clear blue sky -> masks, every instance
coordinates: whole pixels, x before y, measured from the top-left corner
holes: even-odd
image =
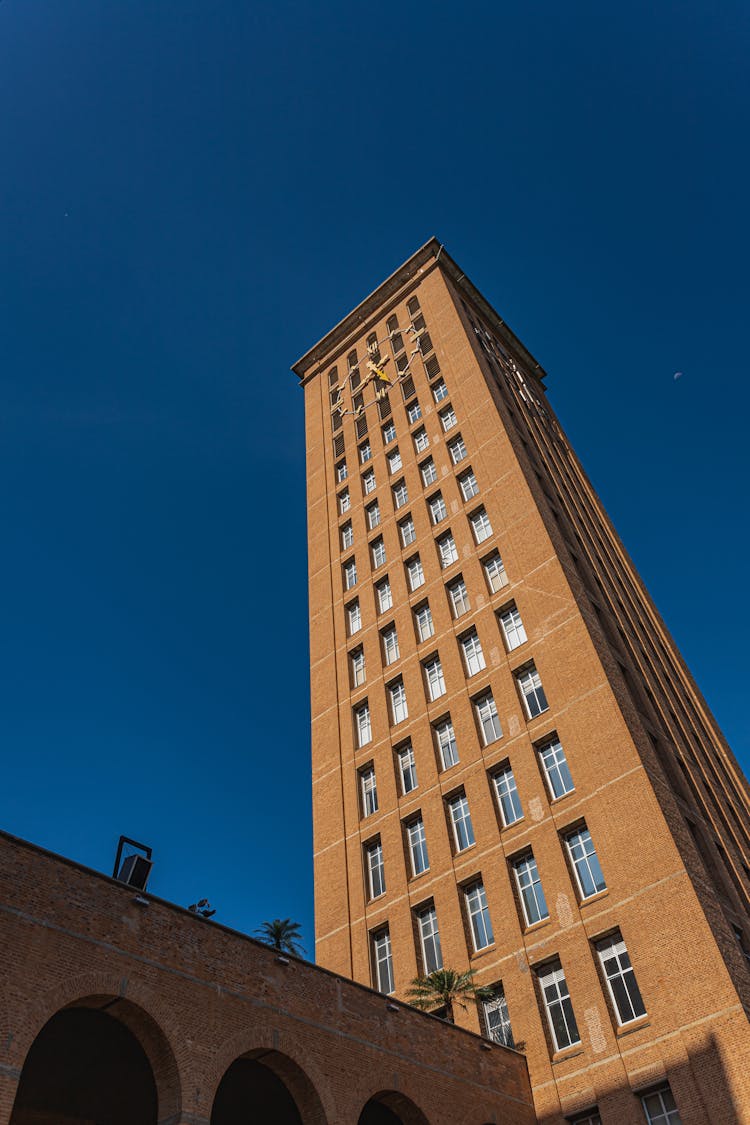
[[[302,921],[312,950],[305,515],[302,397],[288,366],[429,236],[436,233],[549,372],[550,398],[730,741],[748,767],[748,363],[750,135],[747,53],[750,11],[744,3],[423,4],[249,3],[242,0],[4,0],[0,4],[0,460],[2,507],[2,627],[0,655],[1,826],[106,871],[120,831],[143,839],[156,849],[152,891],[183,904],[208,895],[225,923],[251,929],[263,918],[291,915]]]

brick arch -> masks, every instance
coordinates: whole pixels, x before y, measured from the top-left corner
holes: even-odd
[[[173,1016],[161,998],[137,980],[104,973],[91,973],[65,979],[27,1004],[24,1016],[19,1021],[12,1047],[12,1061],[20,1071],[36,1038],[51,1018],[64,1009],[74,1007],[105,1008],[107,1013],[128,1028],[142,1048],[150,1064],[157,1090],[159,1121],[166,1120],[182,1110],[182,1068],[178,1063],[179,1046],[184,1039]]]
[[[404,1125],[429,1125],[427,1117],[410,1098],[397,1091],[384,1089],[378,1091],[370,1096],[362,1106],[360,1116],[364,1113],[368,1106],[373,1104],[383,1106],[397,1116]]]

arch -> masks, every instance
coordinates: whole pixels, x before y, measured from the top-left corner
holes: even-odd
[[[428,1119],[412,1100],[397,1091],[389,1090],[384,1090],[372,1096],[363,1107],[358,1120],[358,1125],[429,1125]]]
[[[288,1055],[277,1049],[260,1047],[248,1051],[234,1059],[226,1069],[217,1087],[210,1116],[210,1125],[245,1125],[249,1111],[260,1121],[273,1121],[275,1125],[327,1125],[327,1119],[315,1086],[300,1065]]]

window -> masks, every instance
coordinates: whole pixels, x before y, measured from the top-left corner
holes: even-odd
[[[596,851],[589,830],[584,826],[565,836],[565,841],[575,874],[580,895],[584,899],[605,889],[606,885]]]
[[[413,378],[408,374],[401,382],[401,389],[403,400],[406,401],[412,397],[415,393],[415,388]]]
[[[435,630],[432,616],[429,604],[425,603],[414,610],[414,616],[417,635],[420,642],[428,639],[434,635]]]
[[[336,387],[338,380],[337,372],[337,368],[335,367],[330,370],[328,374],[329,382],[329,387]]]
[[[402,680],[400,679],[389,685],[388,690],[390,701],[392,720],[394,725],[406,720],[408,716],[408,709],[405,688]]]
[[[524,918],[528,927],[540,921],[547,918],[549,914],[534,855],[530,853],[513,862],[513,868]]]
[[[593,1109],[582,1114],[577,1114],[575,1117],[567,1119],[571,1125],[602,1125],[601,1118],[597,1110]]]
[[[336,434],[333,439],[333,452],[334,458],[342,456],[345,449],[345,442],[343,434]]]
[[[359,446],[359,455],[360,463],[363,464],[371,460],[372,455],[371,446],[369,441],[366,441]]]
[[[420,310],[420,304],[417,297],[413,296],[406,304],[407,311],[412,319],[417,315]]]
[[[385,421],[391,414],[391,404],[387,393],[380,392],[382,393],[377,401],[379,417],[381,421]],[[395,429],[393,435],[395,438]],[[388,440],[394,440],[392,438]]]
[[[655,1090],[641,1096],[641,1102],[649,1125],[681,1125],[681,1118],[679,1114],[669,1085],[665,1084]]]
[[[406,566],[408,580],[411,591],[414,591],[423,585],[425,581],[423,568],[418,555],[407,561]]]
[[[361,748],[372,740],[372,734],[370,710],[366,701],[354,710],[355,724],[357,735],[357,743],[359,748]]]
[[[457,418],[455,412],[452,407],[449,407],[440,412],[440,416],[441,422],[444,432],[447,432],[457,424]]]
[[[341,527],[341,545],[344,550],[350,549],[353,545],[353,530],[351,522],[350,520]]]
[[[440,372],[440,366],[436,356],[433,355],[425,361],[425,371],[429,379],[435,378]]]
[[[464,501],[468,501],[479,493],[479,489],[478,484],[473,470],[469,470],[458,478],[459,484]]]
[[[416,540],[416,534],[414,522],[412,517],[408,516],[399,523],[399,528],[402,544],[405,548]]]
[[[539,748],[539,756],[552,800],[561,797],[575,788],[565,754],[559,740],[556,738]]]
[[[458,560],[458,553],[454,538],[450,532],[438,538],[437,543],[442,568],[446,569]]]
[[[384,612],[393,607],[393,601],[390,583],[387,577],[377,583],[375,587],[379,612]]]
[[[368,529],[372,530],[379,526],[381,521],[381,516],[378,502],[375,501],[366,508]]]
[[[491,524],[485,509],[481,509],[469,518],[476,543],[480,544],[489,538],[493,534]]]
[[[624,1025],[645,1015],[646,1011],[626,947],[621,935],[618,933],[596,943],[596,949],[612,1003],[620,1026]]]
[[[363,416],[358,418],[355,423],[355,430],[356,438],[359,439],[363,438],[367,434],[368,426],[367,418]],[[359,381],[359,377],[357,374],[357,378]]]
[[[399,509],[408,503],[408,492],[406,484],[403,480],[393,487],[392,491],[395,509]]]
[[[460,617],[470,609],[470,603],[467,589],[463,578],[459,577],[447,587],[452,611],[454,618]]]
[[[402,467],[402,460],[398,448],[397,448],[387,455],[387,459],[389,470],[391,475],[399,471]]]
[[[388,444],[396,439],[396,431],[395,424],[391,421],[386,424],[382,429],[382,437],[384,444]]]
[[[424,825],[420,817],[407,824],[407,836],[412,872],[415,877],[429,869],[429,863]]]
[[[442,378],[432,385],[432,391],[435,402],[438,403],[448,397],[448,390],[444,380]]]
[[[374,899],[384,894],[386,890],[382,845],[379,840],[365,846],[366,869],[368,876],[369,899]]]
[[[434,701],[446,693],[446,688],[441,663],[438,656],[435,656],[423,664],[427,685],[427,692],[430,701]]]
[[[382,536],[374,540],[371,544],[371,554],[373,569],[385,565],[386,560],[386,552]]]
[[[523,812],[512,768],[508,765],[492,775],[498,804],[503,824],[505,828],[523,818]]]
[[[357,574],[356,563],[354,559],[350,559],[343,567],[343,574],[344,588],[347,590],[356,585],[357,579]]]
[[[374,985],[380,992],[387,994],[393,993],[395,987],[394,982],[392,952],[389,932],[386,928],[373,935],[372,940],[373,955]]]
[[[353,635],[361,629],[362,623],[360,606],[357,598],[346,607],[348,629],[349,635]]]
[[[448,806],[456,850],[460,852],[474,845],[475,841],[474,833],[467,799],[464,792],[448,800]]]
[[[348,476],[346,461],[340,461],[336,467],[336,477],[337,483],[342,483]]]
[[[529,669],[517,675],[517,681],[524,703],[528,718],[533,719],[548,709],[548,705],[539,674],[533,665]]]
[[[378,801],[375,770],[373,765],[369,765],[360,772],[360,785],[361,791],[362,813],[365,818],[372,815],[378,811]]]
[[[437,479],[438,474],[432,456],[420,465],[420,471],[423,483],[426,487],[434,483]]]
[[[474,950],[478,952],[495,942],[484,886],[480,881],[465,889],[464,894],[473,942]]]
[[[472,629],[471,631],[460,638],[460,645],[462,650],[465,667],[468,676],[473,676],[486,667],[482,649],[476,630]]]
[[[435,731],[442,769],[446,770],[459,763],[459,757],[453,725],[451,719],[446,719],[435,725]]]
[[[429,499],[428,504],[433,524],[437,524],[447,517],[447,508],[441,493],[439,492]]]
[[[342,492],[338,494],[338,499],[339,513],[343,514],[349,510],[351,506],[350,494],[348,488],[345,488]]]
[[[376,482],[374,470],[371,469],[363,474],[362,479],[363,490],[365,495],[372,493],[376,487]]]
[[[454,465],[459,463],[467,457],[467,450],[462,436],[458,435],[448,443],[448,447],[451,458]]]
[[[410,742],[397,751],[400,782],[402,795],[405,796],[417,787],[417,778],[415,761],[413,749]]]
[[[356,350],[352,350],[347,357],[347,360],[349,371],[351,371],[357,367],[357,355]]]
[[[554,1048],[559,1051],[580,1042],[580,1038],[563,970],[558,961],[538,971],[538,978]]]
[[[514,604],[499,613],[499,620],[506,647],[509,653],[527,641],[527,637],[519,611]]]
[[[417,913],[422,956],[422,969],[425,976],[433,972],[442,969],[443,963],[436,911],[433,904]]]
[[[350,653],[350,665],[352,686],[355,687],[359,686],[365,682],[366,675],[365,668],[365,659],[363,650],[361,647]]]
[[[475,708],[484,746],[488,745],[502,737],[502,730],[493,696],[489,692],[475,700]]]
[[[491,593],[495,593],[509,583],[502,560],[499,554],[496,552],[483,561],[483,566],[487,583]]]
[[[414,433],[413,438],[415,450],[419,454],[428,448],[429,444],[429,440],[425,429],[422,427]]]
[[[495,1042],[508,1047],[514,1047],[514,1043],[507,1004],[502,986],[495,986],[495,995],[491,998],[482,1001],[482,1011],[487,1037]]]
[[[385,660],[385,664],[389,665],[396,661],[400,656],[396,625],[391,625],[381,633]]]
[[[422,416],[421,408],[418,401],[416,399],[409,403],[406,407],[408,419],[410,424],[413,424],[419,420]]]

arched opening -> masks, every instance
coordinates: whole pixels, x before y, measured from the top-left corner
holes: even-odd
[[[316,1091],[306,1074],[289,1057],[276,1050],[259,1050],[250,1052],[235,1060],[226,1071],[216,1092],[209,1125],[247,1125],[247,1121],[272,1122],[276,1125],[325,1125],[325,1116]]]
[[[143,1048],[131,1030],[103,1008],[77,1006],[63,1009],[46,1023],[32,1044],[23,1067],[10,1125],[131,1125],[156,1125],[158,1116],[157,1087],[149,1060]]]
[[[414,1104],[410,1099],[394,1091],[383,1091],[369,1099],[362,1111],[358,1120],[358,1125],[428,1125],[427,1118]]]

